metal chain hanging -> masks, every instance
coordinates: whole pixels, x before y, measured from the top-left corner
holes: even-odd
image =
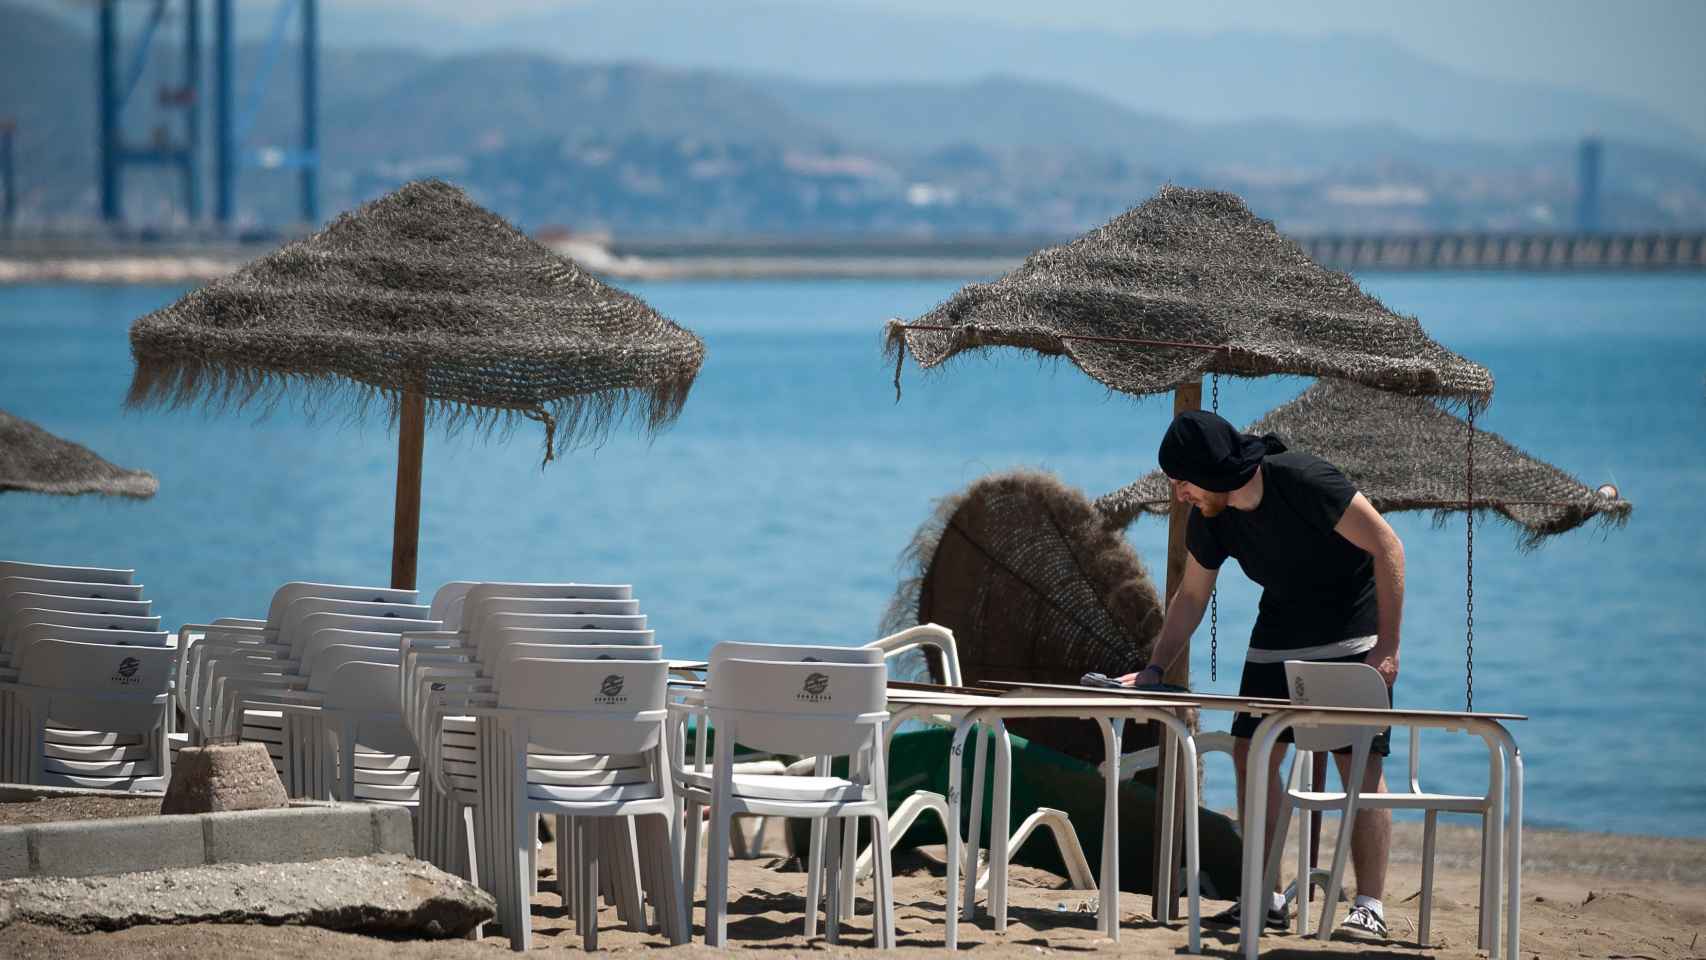
[[[1217,624],[1218,618],[1218,591],[1217,586],[1211,593],[1210,615],[1211,619],[1211,682],[1217,681],[1217,658],[1218,636]],[[1212,412],[1218,414],[1219,398],[1219,376],[1216,372],[1211,379],[1211,392]]]
[[[1475,430],[1475,409],[1471,406],[1467,415],[1466,470],[1466,699],[1466,711],[1473,711],[1473,683],[1474,599],[1473,570],[1475,505],[1473,479],[1473,450]]]

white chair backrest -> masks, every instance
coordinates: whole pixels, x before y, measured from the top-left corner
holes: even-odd
[[[566,645],[546,643],[516,643],[505,646],[496,656],[496,661],[489,671],[499,688],[507,681],[516,661],[541,659],[552,660],[578,660],[589,661],[614,660],[663,661],[662,647],[658,645]]]
[[[491,664],[501,649],[510,644],[525,643],[569,645],[652,645],[655,641],[655,633],[649,630],[546,629],[529,627],[506,627],[499,629],[483,630],[476,653],[482,664]]]
[[[879,655],[876,663],[718,658],[715,647],[704,692],[714,730],[732,730],[734,742],[765,752],[801,755],[850,755],[870,745],[885,713],[887,673]]]
[[[640,614],[639,600],[633,599],[493,597],[485,597],[472,606],[465,602],[454,610],[460,618],[460,629],[467,631],[478,621],[500,612],[547,615],[586,615],[631,616]]]
[[[663,728],[668,664],[661,661],[618,660],[600,661],[542,659],[522,659],[511,662],[509,680],[499,686],[499,707],[530,711],[549,711],[528,717],[528,741],[533,752],[612,754],[637,753],[659,745]]]
[[[343,629],[397,635],[407,632],[440,630],[442,625],[437,621],[414,619],[388,615],[368,616],[344,613],[316,612],[303,617],[288,639],[291,645],[291,659],[300,659],[307,640],[317,632],[329,629]]]
[[[30,658],[32,649],[47,640],[58,640],[114,646],[165,648],[173,641],[175,635],[162,631],[139,631],[115,630],[48,624],[28,624],[13,632],[13,645],[11,649],[12,665],[19,668]]]
[[[350,660],[332,668],[323,689],[324,709],[350,712],[357,750],[409,756],[416,752],[416,744],[403,724],[400,712],[398,666],[393,663],[381,663],[368,660]],[[351,745],[343,744],[340,749],[351,750]]]
[[[280,642],[288,642],[301,628],[301,624],[307,617],[321,613],[331,613],[424,620],[428,618],[430,608],[424,605],[361,601],[336,598],[314,597],[300,597],[289,603],[278,622]]]
[[[766,660],[806,663],[810,662],[879,665],[883,664],[885,651],[874,646],[848,647],[761,643],[726,641],[715,644],[710,653],[709,662],[714,666],[718,660],[727,659]]]
[[[71,612],[53,609],[26,608],[16,613],[9,627],[0,628],[0,649],[10,650],[13,644],[12,640],[25,626],[37,624],[95,629],[158,632],[161,619],[157,616],[132,616]]]
[[[303,597],[313,597],[370,602],[415,604],[418,598],[417,591],[353,585],[344,585],[299,581],[282,584],[275,592],[270,602],[266,620],[269,627],[278,628],[286,610],[293,601]]]
[[[15,593],[28,592],[67,596],[136,601],[143,600],[143,584],[110,584],[12,576],[0,578],[0,601]]]
[[[15,577],[25,577],[86,583],[99,583],[127,585],[132,583],[135,570],[126,568],[111,568],[31,563],[15,561],[0,561],[0,578]]]
[[[165,695],[176,652],[170,649],[112,645],[49,639],[36,644],[20,671],[19,683],[35,697],[41,717],[76,728],[119,732],[152,730],[164,715],[157,700]]]
[[[434,592],[430,605],[431,609],[430,618],[444,622],[449,630],[460,629],[463,604],[467,594],[480,581],[451,581],[442,585]]]
[[[118,600],[102,598],[63,596],[32,592],[19,592],[0,598],[0,631],[20,609],[50,609],[71,612],[133,616],[150,616],[152,604],[150,600]]]
[[[1364,663],[1323,663],[1303,661],[1285,661],[1284,666],[1291,703],[1304,705],[1385,709],[1389,707],[1388,688],[1378,671]],[[1376,731],[1369,726],[1295,726],[1293,733],[1298,749],[1318,752],[1337,750],[1351,745],[1359,734],[1372,738]]]
[[[388,658],[379,662],[398,662],[400,655],[400,634],[342,628],[323,628],[315,631],[305,639],[299,651],[302,673],[312,678],[320,667],[318,658],[323,651],[335,646],[359,647],[372,650],[377,654],[384,653]]]
[[[478,630],[481,617],[499,607],[515,609],[513,605],[506,603],[488,607],[487,601],[496,599],[507,600],[633,601],[632,588],[628,585],[570,584],[482,583],[470,589],[464,596],[460,620],[461,628],[471,633]],[[546,610],[531,610],[525,612],[605,612],[592,609],[581,610],[577,606],[570,609]]]
[[[481,619],[481,630],[491,630],[512,627],[526,627],[569,630],[588,629],[617,630],[647,630],[647,619],[646,615],[549,614],[514,612],[505,611],[489,613]]]
[[[308,678],[307,690],[322,693],[329,690],[338,669],[348,663],[359,662],[398,666],[400,658],[397,650],[377,648],[360,644],[345,643],[327,645],[316,652]],[[388,695],[388,702],[395,703],[400,695],[396,690]],[[393,683],[397,682],[398,674],[394,671],[389,675]]]

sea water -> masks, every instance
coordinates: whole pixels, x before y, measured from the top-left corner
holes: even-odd
[[[658,283],[633,287],[655,307],[705,338],[706,361],[679,422],[650,440],[627,428],[541,468],[543,431],[530,423],[497,440],[432,431],[426,441],[419,580],[425,590],[450,578],[631,582],[671,656],[700,656],[722,639],[849,644],[870,640],[899,577],[898,556],[935,501],[994,471],[1041,467],[1095,497],[1150,471],[1171,400],[1114,395],[1071,366],[1017,351],[993,351],[926,374],[907,361],[899,401],[879,343],[883,319],[916,316],[954,291],[954,282],[871,281]],[[1706,647],[1700,598],[1706,579],[1706,277],[1558,275],[1366,275],[1364,285],[1396,310],[1417,316],[1436,340],[1492,369],[1498,390],[1480,425],[1593,485],[1611,481],[1636,507],[1625,529],[1578,529],[1525,554],[1513,529],[1497,521],[1477,524],[1474,555],[1474,706],[1531,716],[1511,726],[1525,757],[1530,825],[1706,837],[1706,748],[1701,745]],[[269,414],[121,409],[131,370],[126,331],[130,321],[177,298],[182,288],[41,286],[0,289],[0,407],[161,480],[150,502],[0,494],[0,558],[133,567],[168,624],[263,614],[271,588],[288,579],[375,583],[388,580],[396,452],[393,429],[282,408]],[[1398,703],[1415,707],[1462,708],[1466,691],[1466,556],[1463,517],[1391,516],[1407,548],[1408,576]],[[1206,623],[1193,638],[1190,675],[1197,690],[1234,692],[1257,594],[1232,564],[1222,574],[1215,680]],[[1461,734],[1427,733],[1421,744],[1424,788],[1479,791],[1488,775],[1483,745]],[[1305,379],[1222,380],[1220,411],[1241,425],[1301,392]],[[1140,518],[1128,537],[1158,579],[1164,566],[1165,524]],[[1210,762],[1207,802],[1231,806],[1230,765]],[[1391,768],[1402,776],[1406,739],[1398,737]],[[1205,714],[1205,728],[1224,728],[1225,715]]]

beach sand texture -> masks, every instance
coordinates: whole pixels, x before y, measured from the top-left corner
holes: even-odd
[[[1526,832],[1522,925],[1522,957],[1678,959],[1706,957],[1706,841],[1547,831]],[[306,928],[214,925],[140,927],[114,933],[76,935],[22,923],[0,930],[0,958],[110,957],[131,960],[158,957],[499,957],[508,953],[507,939],[493,936],[480,941],[394,942]],[[1013,868],[1009,928],[996,935],[986,915],[959,928],[964,956],[1008,958],[1090,953],[1155,960],[1186,955],[1184,925],[1158,926],[1149,919],[1147,895],[1122,894],[1122,935],[1115,945],[1094,930],[1095,892],[1066,890],[1058,877],[1028,867]],[[1431,944],[1417,944],[1420,824],[1400,823],[1395,828],[1395,859],[1388,882],[1387,919],[1397,940],[1382,946],[1303,939],[1292,933],[1271,933],[1263,939],[1263,956],[1353,955],[1444,958],[1485,956],[1475,950],[1477,832],[1470,827],[1442,825]],[[781,855],[779,831],[771,829],[762,859],[735,862],[731,872],[730,949],[762,951],[769,956],[876,956],[870,948],[869,902],[861,896],[860,915],[847,925],[841,946],[801,937],[804,879]],[[901,953],[944,958],[940,847],[900,854],[896,861],[897,920]],[[626,932],[609,906],[601,912],[600,949],[616,952],[668,949],[673,957],[715,957],[723,952],[702,945],[702,892],[695,913],[695,941],[673,949],[659,936]],[[533,906],[534,952],[553,956],[580,953],[580,936],[560,914],[553,880],[546,878]],[[1204,929],[1204,956],[1232,956],[1236,950],[1235,934]],[[1205,915],[1226,904],[1204,901]],[[553,862],[549,847],[539,862]]]

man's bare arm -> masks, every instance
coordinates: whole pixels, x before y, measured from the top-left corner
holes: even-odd
[[[1380,672],[1389,685],[1395,681],[1398,671],[1405,572],[1404,548],[1399,538],[1387,522],[1362,494],[1358,492],[1335,527],[1335,532],[1373,557],[1378,607],[1377,642],[1365,660]]]
[[[1203,567],[1187,552],[1183,578],[1179,589],[1166,609],[1163,624],[1149,662],[1162,668],[1163,676],[1153,682],[1159,682],[1181,652],[1187,640],[1199,624],[1215,585],[1218,571]],[[1125,685],[1135,685],[1142,671],[1117,678]]]

